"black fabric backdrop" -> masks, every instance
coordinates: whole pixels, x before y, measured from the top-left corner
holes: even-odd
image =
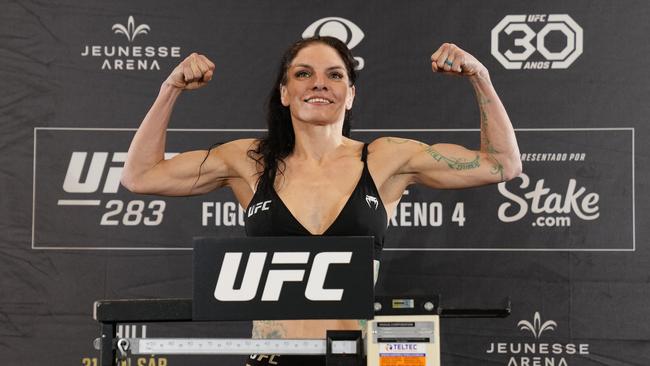
[[[380,294],[441,293],[444,307],[490,307],[511,296],[514,314],[505,320],[447,320],[442,327],[442,358],[445,365],[650,365],[650,331],[646,324],[650,299],[646,180],[649,102],[649,3],[645,1],[473,1],[279,2],[247,1],[193,2],[166,0],[129,2],[16,1],[0,1],[0,308],[0,357],[6,365],[96,365],[92,342],[99,332],[91,314],[93,300],[104,298],[191,297],[191,236],[196,235],[241,236],[243,232],[230,191],[189,198],[168,198],[134,195],[115,185],[130,138],[155,97],[160,83],[180,60],[193,51],[204,53],[218,65],[211,86],[182,96],[173,115],[168,153],[205,148],[216,142],[260,135],[264,128],[263,106],[282,50],[316,22],[322,22],[321,33],[333,32],[347,41],[364,64],[358,82],[353,137],[364,140],[389,135],[478,147],[479,116],[471,87],[465,79],[432,74],[428,57],[444,41],[454,42],[478,57],[486,66],[518,132],[525,174],[506,184],[459,191],[435,191],[414,187],[408,191],[391,224],[377,289]],[[148,336],[249,336],[249,322],[202,325],[185,324],[137,326],[135,331]],[[207,357],[144,357],[131,360],[139,365],[241,364],[236,356],[210,361]],[[522,344],[535,345],[535,352],[517,351]],[[568,65],[553,69],[553,61],[569,59]],[[506,69],[505,59],[522,65]]]

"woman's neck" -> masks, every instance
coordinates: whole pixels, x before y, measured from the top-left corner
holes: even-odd
[[[320,162],[330,159],[339,147],[343,145],[346,139],[342,134],[342,122],[333,124],[319,125],[304,123],[293,123],[295,138],[295,146],[292,154],[295,158],[307,160],[312,160]]]

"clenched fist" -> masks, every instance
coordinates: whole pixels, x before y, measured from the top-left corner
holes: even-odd
[[[432,69],[435,72],[443,72],[457,75],[472,76],[479,74],[479,72],[487,73],[487,69],[474,57],[454,44],[450,43],[444,43],[431,55]]]
[[[208,58],[203,55],[195,53],[192,53],[177,66],[167,78],[166,83],[178,88],[185,90],[190,90],[197,89],[207,84],[212,78],[215,65]]]

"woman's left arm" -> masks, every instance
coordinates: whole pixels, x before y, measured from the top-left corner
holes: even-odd
[[[440,144],[428,145],[420,143],[403,144],[402,150],[408,146],[409,152],[403,151],[410,156],[399,173],[411,175],[411,183],[419,183],[436,188],[465,188],[509,180],[519,175],[521,171],[520,154],[512,125],[506,111],[491,82],[488,70],[474,57],[453,44],[445,43],[431,56],[432,68],[434,72],[466,77],[474,88],[480,113],[480,151],[469,150],[461,146],[452,144]],[[393,139],[393,143],[400,141]]]

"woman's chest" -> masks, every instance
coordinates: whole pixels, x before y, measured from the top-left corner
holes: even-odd
[[[294,174],[288,175],[282,179],[283,183],[279,184],[276,190],[277,197],[285,207],[300,224],[312,234],[321,234],[326,231],[339,216],[357,189],[361,176],[361,171],[350,172],[351,168],[345,174],[345,169],[322,172],[306,172],[302,174]]]

